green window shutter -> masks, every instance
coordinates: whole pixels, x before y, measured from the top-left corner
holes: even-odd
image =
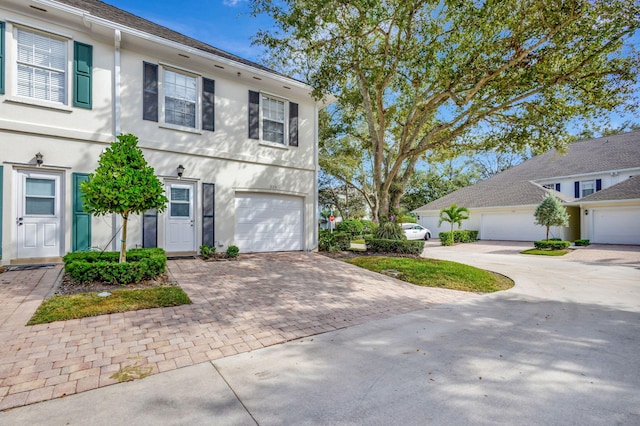
[[[92,46],[78,42],[74,42],[74,84],[73,105],[76,107],[92,109]]]
[[[0,94],[5,94],[5,23],[0,21]]]
[[[88,181],[88,174],[77,173],[73,173],[73,198],[72,239],[72,251],[87,251],[91,246],[91,215],[87,213],[83,210],[83,204],[82,193],[80,187],[81,182]]]
[[[0,260],[2,257],[2,233],[3,215],[3,166],[0,165]]]

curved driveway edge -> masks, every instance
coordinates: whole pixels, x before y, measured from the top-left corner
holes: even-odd
[[[206,262],[199,260],[175,260],[168,263],[170,272],[193,301],[192,305],[129,312],[26,327],[25,324],[53,285],[61,269],[8,272],[1,275],[0,300],[4,301],[0,342],[0,410],[60,397],[117,383],[112,375],[123,369],[158,373],[238,354],[296,339],[442,304],[478,297],[474,294],[447,290],[418,287],[313,253],[277,253],[254,255],[242,255],[238,261]]]

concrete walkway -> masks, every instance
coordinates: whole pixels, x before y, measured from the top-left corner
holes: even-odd
[[[60,266],[53,268],[0,273],[0,410],[66,396],[118,383],[115,374],[127,371],[135,375],[161,373],[305,337],[425,308],[433,305],[479,297],[468,293],[418,287],[312,253],[281,253],[243,256],[238,261],[206,262],[199,260],[178,260],[169,262],[170,272],[193,301],[193,305],[137,311],[33,326],[24,326],[62,273]]]

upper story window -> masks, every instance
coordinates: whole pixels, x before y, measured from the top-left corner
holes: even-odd
[[[582,181],[581,184],[581,197],[584,197],[594,193],[595,189],[595,183],[592,179],[591,181]]]
[[[560,192],[561,188],[561,184],[559,183],[551,183],[549,184],[544,184],[543,187],[549,189],[551,189]]]
[[[261,120],[262,140],[277,143],[284,145],[285,143],[285,131],[286,127],[285,116],[285,102],[265,95],[261,95]]]
[[[215,81],[198,75],[151,63],[143,62],[143,85],[142,90],[143,120],[159,122],[169,127],[174,127],[179,130],[192,131],[206,130],[215,131]]]
[[[66,104],[66,91],[67,41],[50,35],[19,28],[17,28],[17,95],[42,100]]]
[[[70,102],[74,107],[92,109],[93,46],[77,41],[71,42],[70,36],[58,35],[17,25],[13,26],[14,43],[9,46],[5,44],[5,27],[13,25],[0,21],[0,93],[4,94],[9,87],[9,95],[6,101],[68,111]],[[12,58],[13,73],[8,74],[12,81],[7,81],[5,62],[6,57]],[[11,54],[5,55],[7,49],[11,50]]]
[[[249,130],[249,138],[263,141],[271,144],[298,147],[298,104],[267,94],[253,91],[249,91],[249,114],[248,118]]]
[[[196,77],[183,73],[164,68],[163,84],[164,112],[165,123],[185,127],[197,129],[197,81]]]

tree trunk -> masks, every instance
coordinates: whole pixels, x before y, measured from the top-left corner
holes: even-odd
[[[551,227],[547,226],[546,229],[546,239],[548,242],[549,238],[549,228]]]
[[[122,216],[123,222],[122,229],[121,246],[121,250],[119,260],[120,263],[126,262],[126,244],[127,230],[128,214],[123,214]]]

